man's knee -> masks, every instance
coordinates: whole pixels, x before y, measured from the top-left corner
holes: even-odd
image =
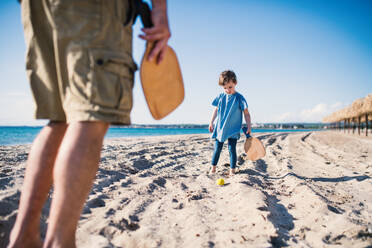
[[[80,121],[82,122],[78,122],[70,124],[70,127],[74,129],[77,128],[80,132],[81,133],[92,134],[96,136],[96,137],[101,136],[103,137],[106,133],[108,129],[110,124],[108,122],[100,121]]]
[[[50,121],[43,129],[44,134],[55,137],[63,137],[66,131],[68,126],[66,122],[58,121]]]
[[[66,122],[62,121],[48,121],[50,122],[46,125],[49,127],[53,129],[66,129],[68,125]]]
[[[106,132],[110,124],[108,122],[100,121],[81,121],[83,122],[79,122],[83,125],[87,127],[89,126],[89,128],[94,129],[98,131],[101,131]]]

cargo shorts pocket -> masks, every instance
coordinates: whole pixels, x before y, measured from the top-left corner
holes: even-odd
[[[131,56],[128,54],[101,49],[73,50],[69,52],[67,57],[69,84],[66,94],[68,105],[76,106],[79,104],[89,105],[101,109],[111,109],[130,110],[132,107],[132,94],[134,75],[136,69],[136,65],[132,60]]]
[[[98,49],[91,49],[89,53],[90,55],[90,64],[91,68],[90,79],[91,84],[90,91],[90,96],[92,103],[105,107],[119,109],[132,109],[132,92],[134,81],[134,73],[136,69],[136,65],[134,63],[130,54],[126,54],[114,51]]]

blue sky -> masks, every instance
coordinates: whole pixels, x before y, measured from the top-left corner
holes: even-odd
[[[320,121],[322,117],[349,104],[354,100],[365,96],[372,91],[372,1],[350,1],[265,0],[250,1],[226,0],[181,1],[177,0],[168,0],[168,12],[172,36],[169,43],[176,51],[180,62],[185,84],[185,101],[172,114],[160,121],[156,121],[151,117],[145,102],[137,71],[134,92],[134,106],[131,116],[133,123],[159,124],[178,123],[189,123],[208,124],[212,113],[211,101],[221,92],[221,88],[217,83],[219,73],[226,69],[234,69],[238,78],[237,90],[247,99],[253,122],[311,122]],[[25,48],[20,15],[20,7],[16,0],[1,0],[0,5],[0,110],[0,125],[37,125],[45,123],[33,119],[33,102],[24,67]],[[141,32],[139,19],[134,27],[134,56],[136,63],[140,62],[145,43],[136,36]]]

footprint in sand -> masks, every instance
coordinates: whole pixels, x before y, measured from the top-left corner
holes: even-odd
[[[202,188],[202,190],[200,190],[197,192],[191,191],[186,193],[188,194],[186,195],[189,201],[194,200],[199,200],[204,199],[205,195],[209,192],[205,189],[207,188]]]
[[[329,245],[342,245],[342,242],[339,241],[343,238],[345,238],[347,237],[343,234],[338,235],[334,237],[333,238],[331,234],[326,235],[322,240],[325,243]]]
[[[14,181],[14,178],[8,177],[4,178],[0,178],[0,190],[6,190],[7,186],[8,188],[10,184],[11,186],[11,182]]]
[[[289,209],[294,209],[295,208],[295,204],[290,204],[286,207]]]
[[[151,167],[155,164],[144,157],[142,157],[135,159],[133,162],[133,163],[132,167],[137,170],[146,170],[151,168]]]
[[[140,228],[140,227],[137,223],[133,222],[128,222],[124,217],[121,221],[117,222],[111,221],[109,224],[109,226],[111,226],[115,227],[120,230],[123,231],[125,230],[134,231]]]
[[[175,198],[172,199],[173,209],[181,209],[185,206],[184,205],[181,201],[181,203]]]
[[[188,199],[189,201],[194,200],[199,200],[203,199],[203,195],[201,194],[199,194],[195,193],[197,194],[193,194],[189,196],[188,195]]]
[[[271,138],[267,141],[267,145],[269,146],[276,142],[276,138],[273,137]]]
[[[183,183],[180,184],[181,189],[185,191],[186,190],[188,189],[188,186]]]
[[[242,153],[242,154],[238,156],[238,160],[237,161],[238,165],[240,165],[244,164],[245,160],[247,160],[247,155],[244,153]]]
[[[0,203],[0,216],[4,216],[8,215],[18,208],[20,195],[20,191],[17,191],[17,192],[7,197],[2,199]]]
[[[114,215],[116,212],[117,211],[112,208],[111,208],[105,213],[106,217],[108,217]]]
[[[338,214],[343,214],[345,211],[342,209],[337,208],[332,206],[328,204],[327,207],[329,211],[330,209],[330,211],[335,213]]]
[[[167,181],[163,177],[159,177],[159,178],[153,180],[153,184],[154,183],[162,187],[164,187]]]
[[[91,213],[91,210],[89,209],[94,208],[104,207],[106,206],[105,201],[102,200],[102,197],[98,197],[90,200],[86,203],[86,207],[84,208],[83,213]]]

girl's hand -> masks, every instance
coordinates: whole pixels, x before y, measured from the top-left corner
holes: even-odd
[[[212,122],[209,126],[209,132],[211,132],[212,133],[214,129],[214,126]]]
[[[242,129],[244,134],[245,134],[247,138],[251,137],[251,133],[250,135],[251,131],[251,128],[247,129],[249,128],[243,127]]]
[[[253,137],[251,135],[251,130],[247,130],[246,135],[247,138]]]

